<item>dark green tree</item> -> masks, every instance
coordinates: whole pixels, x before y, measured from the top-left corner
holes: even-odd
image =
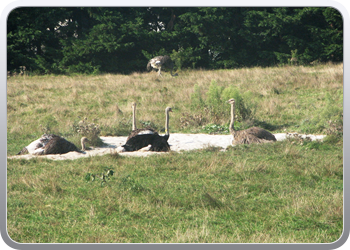
[[[27,7],[14,9],[9,15],[7,25],[7,70],[18,70],[20,66],[26,66],[29,71],[41,73],[96,73],[100,72],[119,73],[129,73],[135,71],[144,71],[148,60],[154,56],[167,54],[171,56],[178,68],[206,68],[210,69],[252,66],[266,66],[289,63],[292,57],[297,58],[299,64],[307,64],[316,60],[322,62],[330,61],[341,62],[343,57],[343,21],[340,13],[333,8],[316,7],[294,8],[242,8],[227,7],[223,8],[181,7],[123,7],[110,7],[98,8],[82,7],[62,8]]]

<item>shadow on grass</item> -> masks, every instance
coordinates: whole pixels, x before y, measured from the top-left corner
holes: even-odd
[[[272,131],[281,130],[287,127],[291,127],[294,125],[292,124],[287,123],[285,124],[277,125],[273,125],[264,121],[259,121],[255,120],[254,122],[254,126],[260,127],[269,131]]]

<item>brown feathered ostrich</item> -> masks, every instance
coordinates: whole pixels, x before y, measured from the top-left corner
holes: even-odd
[[[158,69],[158,76],[161,76],[161,69],[164,68],[169,69],[170,71],[171,76],[175,76],[179,75],[177,73],[173,74],[172,73],[173,67],[174,69],[174,64],[170,57],[166,55],[162,56],[157,56],[149,60],[148,64],[147,65],[147,70],[150,71],[151,71],[152,68],[157,69]]]
[[[228,99],[227,103],[231,104],[231,119],[229,127],[230,132],[233,136],[232,145],[244,144],[259,143],[263,143],[276,141],[276,140],[275,136],[271,133],[261,128],[257,127],[252,127],[245,130],[240,130],[238,131],[234,129],[235,109],[235,101],[233,98],[229,100]]]
[[[60,136],[52,134],[44,134],[42,137],[34,141],[27,146],[22,149],[17,155],[26,154],[28,153],[34,155],[60,154],[64,154],[73,151],[81,152],[86,150],[85,144],[90,141],[85,137],[81,137],[81,143],[82,149],[80,150],[72,143]]]
[[[137,129],[136,124],[136,103],[132,103],[133,113],[133,129],[127,139],[126,143],[122,147],[127,151],[136,151],[149,145],[151,145],[149,151],[165,152],[170,150],[170,146],[167,141],[169,137],[169,112],[172,112],[172,109],[169,107],[166,108],[166,124],[165,122],[166,127],[165,129],[166,133],[164,136],[160,136],[154,129],[150,128]]]

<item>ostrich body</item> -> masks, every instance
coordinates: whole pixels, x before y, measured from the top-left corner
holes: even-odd
[[[166,121],[165,126],[166,133],[164,136],[160,136],[155,130],[151,128],[137,129],[136,126],[136,119],[135,115],[136,107],[136,103],[133,103],[132,107],[133,107],[133,130],[128,137],[126,143],[121,147],[124,147],[125,151],[136,151],[149,145],[151,145],[149,151],[165,152],[170,150],[170,147],[168,143],[169,133],[169,112],[172,112],[171,108],[169,107],[166,108]]]
[[[22,149],[17,155],[25,154],[28,153],[34,155],[60,154],[64,154],[73,151],[81,152],[86,150],[85,145],[85,143],[90,141],[85,137],[81,137],[81,142],[82,150],[80,150],[72,143],[60,136],[52,134],[44,134],[42,137],[34,141],[27,146]]]
[[[157,56],[149,60],[148,64],[147,65],[147,69],[149,72],[152,68],[157,69],[158,69],[158,76],[161,76],[161,69],[164,68],[169,69],[170,71],[171,76],[177,76],[177,72],[176,74],[172,74],[172,69],[173,71],[174,64],[170,57],[166,55],[162,56]]]
[[[231,104],[231,119],[229,127],[230,133],[231,133],[233,137],[232,144],[235,145],[241,144],[262,143],[271,142],[276,141],[276,140],[275,136],[271,133],[261,128],[257,127],[252,127],[245,130],[242,130],[238,131],[234,129],[235,109],[235,101],[233,98],[229,100],[228,99],[227,103]]]

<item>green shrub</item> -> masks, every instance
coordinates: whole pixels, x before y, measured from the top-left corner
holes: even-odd
[[[228,133],[229,131],[228,126],[224,126],[215,124],[208,124],[204,126],[203,127],[203,132],[210,134],[217,133]]]
[[[235,109],[237,119],[243,121],[241,120],[252,119],[254,118],[256,108],[254,104],[250,102],[245,101],[252,98],[250,98],[251,93],[249,92],[244,93],[244,96],[240,94],[239,90],[238,89],[233,87],[234,86],[230,86],[226,88],[225,88],[222,93],[222,97],[223,101],[226,101],[234,97],[236,106],[236,111]]]
[[[194,91],[191,95],[191,107],[194,108],[198,108],[205,105],[204,100],[203,100],[200,87],[196,84],[195,86],[194,84]]]
[[[194,86],[194,91],[191,97],[191,108],[198,108],[202,107],[203,112],[207,117],[207,121],[211,122],[211,125],[221,123],[227,123],[229,112],[229,105],[226,103],[228,99],[234,98],[236,102],[236,118],[238,121],[249,120],[253,120],[255,112],[255,105],[245,100],[249,100],[250,92],[245,93],[244,96],[240,94],[239,90],[235,87],[231,86],[225,88],[218,86],[216,81],[213,80],[210,85],[208,90],[205,94],[205,100],[202,96],[201,88],[197,85]]]
[[[221,99],[221,95],[223,90],[223,87],[218,86],[216,82],[212,81],[208,90],[206,94],[206,106],[215,123],[219,121],[221,117],[223,117],[226,112],[225,111],[224,100]]]

